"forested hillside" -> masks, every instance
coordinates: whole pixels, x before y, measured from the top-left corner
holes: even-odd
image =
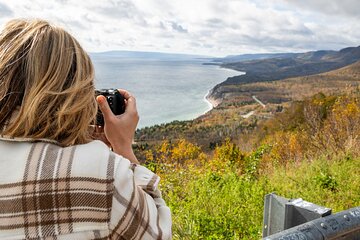
[[[346,67],[322,74],[286,79],[274,82],[254,83],[238,86],[215,108],[208,113],[192,121],[180,121],[138,130],[135,149],[144,164],[161,176],[162,180],[161,187],[163,194],[173,213],[173,229],[174,239],[260,239],[263,213],[263,201],[265,194],[274,192],[287,198],[298,198],[331,208],[336,212],[360,205],[360,143],[360,90],[358,85],[360,78],[360,62]]]
[[[136,134],[136,141],[140,149],[145,149],[166,139],[172,141],[184,138],[189,141],[202,147],[202,150],[206,152],[212,151],[217,144],[224,142],[224,138],[229,138],[234,140],[247,138],[248,133],[252,134],[253,131],[262,120],[271,118],[278,113],[284,111],[292,102],[302,100],[321,92],[326,95],[356,92],[359,88],[360,80],[360,61],[342,68],[321,74],[286,79],[279,81],[262,82],[236,85],[226,85],[222,91],[228,93],[224,97],[219,105],[200,117],[191,121],[177,121],[170,123],[139,129]],[[244,142],[241,147],[245,150],[249,150],[253,147]],[[254,96],[262,102],[265,106],[260,105],[253,97]]]

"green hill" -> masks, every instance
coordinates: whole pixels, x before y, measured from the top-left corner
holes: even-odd
[[[305,76],[322,73],[341,68],[347,66],[360,60],[360,46],[358,47],[353,47],[345,48],[339,51],[318,51],[286,55],[282,57],[278,57],[255,60],[244,61],[225,63],[220,66],[244,72],[247,73],[244,75],[231,77],[214,87],[209,95],[213,99],[222,99],[228,93],[227,89],[227,85],[238,85],[250,83],[272,81],[295,77]]]

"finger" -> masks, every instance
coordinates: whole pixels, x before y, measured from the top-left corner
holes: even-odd
[[[120,93],[125,99],[126,103],[126,107],[125,112],[128,112],[137,113],[136,103],[136,99],[135,98],[131,93],[126,90],[122,89],[118,89],[118,90]]]
[[[126,90],[122,89],[118,89],[118,90],[123,97],[127,100],[131,97],[132,97],[132,94]]]
[[[106,121],[110,119],[110,118],[114,116],[114,115],[111,110],[109,106],[105,97],[101,95],[98,95],[96,99],[99,105],[99,107],[104,117],[105,122]]]
[[[133,113],[137,113],[136,100],[134,97],[129,97],[131,98],[127,99],[126,103],[126,107],[125,112]]]

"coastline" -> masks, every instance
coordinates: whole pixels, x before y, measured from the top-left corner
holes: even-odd
[[[210,92],[210,89],[207,94],[203,97],[203,101],[207,103],[208,107],[208,109],[202,114],[200,116],[204,114],[205,114],[210,111],[215,107],[207,98]]]
[[[160,123],[153,123],[149,125],[146,125],[138,126],[138,129],[142,129],[144,128],[151,127],[159,125],[164,125],[169,124],[175,121],[192,121],[200,118],[207,114],[212,110],[217,107],[222,103],[224,99],[220,97],[221,98],[217,98],[213,95],[215,89],[217,85],[222,83],[226,81],[228,77],[224,79],[219,83],[215,84],[209,88],[208,89],[207,93],[202,97],[203,103],[206,103],[207,107],[194,114],[190,114],[193,116],[189,116],[185,118],[180,118],[180,117],[176,119],[168,121],[164,120]],[[234,75],[233,76],[242,75],[242,72],[230,68],[226,68],[219,66],[218,67],[220,68],[234,73]]]
[[[215,108],[221,103],[223,99],[216,99],[211,97],[211,92],[213,89],[213,88],[208,91],[208,93],[203,97],[203,101],[207,103],[208,105],[208,109],[202,113],[190,119],[184,120],[173,120],[168,122],[164,122],[159,124],[154,124],[154,125],[138,127],[138,131],[139,130],[150,127],[150,128],[156,126],[161,125],[165,125],[171,123],[175,121],[192,121],[196,119],[200,118]]]
[[[214,108],[215,108],[225,99],[221,98],[215,98],[211,96],[214,91],[215,87],[225,82],[228,79],[226,79],[217,85],[211,88],[208,92],[204,97],[204,101],[208,104],[210,109],[205,112],[204,114],[205,114]],[[235,71],[241,74],[238,74],[240,75],[244,75],[247,73],[245,72],[239,71],[229,68],[222,67],[220,66],[223,70],[224,69],[231,71]],[[199,116],[200,118],[203,114]],[[239,76],[238,75],[234,75],[237,76]]]
[[[211,98],[211,93],[213,89],[210,89],[206,95],[204,97],[204,101],[207,102],[210,108],[210,109],[205,112],[205,113],[218,106],[222,101],[221,99],[216,99],[212,97]]]
[[[210,99],[209,95],[211,90],[209,90],[207,94],[203,97],[203,101],[207,103],[208,107],[208,109],[201,114],[194,118],[195,119],[196,119],[204,115],[210,111],[218,105],[216,102],[216,101]]]

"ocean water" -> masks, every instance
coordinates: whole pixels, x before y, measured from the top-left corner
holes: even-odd
[[[97,88],[122,88],[131,92],[137,98],[137,106],[140,117],[138,128],[152,125],[170,122],[174,120],[189,120],[197,117],[211,109],[211,104],[206,101],[205,97],[210,89],[220,82],[224,81],[231,76],[239,75],[240,73],[236,71],[222,68],[212,65],[202,65],[207,60],[195,59],[168,59],[164,60],[158,59],[141,59],[125,58],[113,56],[91,56],[95,67],[95,74],[96,78],[95,83]]]

